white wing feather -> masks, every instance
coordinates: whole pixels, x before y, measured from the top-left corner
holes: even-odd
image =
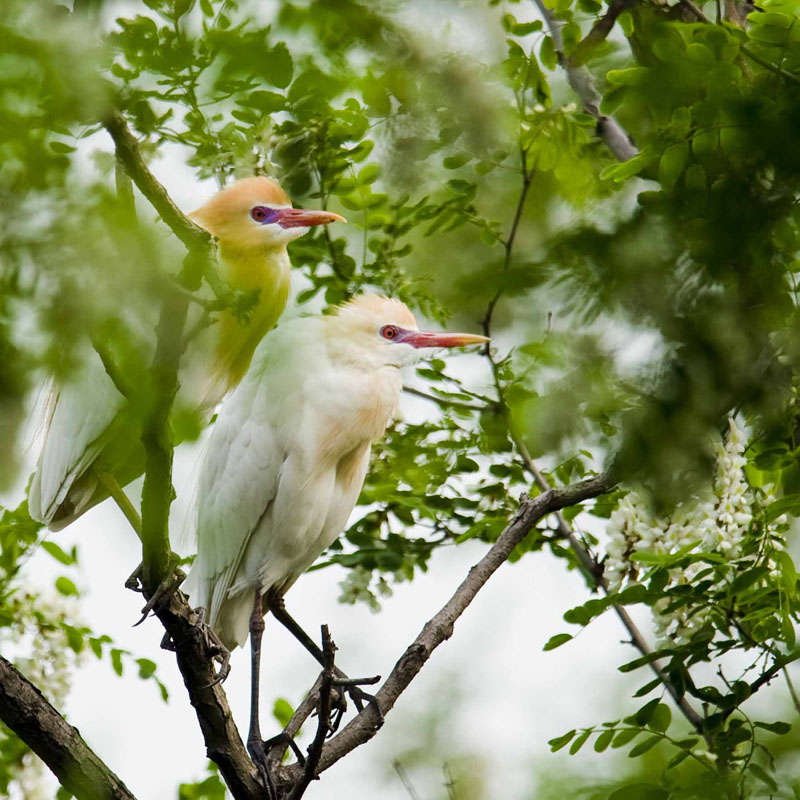
[[[78,374],[58,390],[44,438],[44,443],[29,494],[30,514],[37,521],[49,524],[74,482],[94,459],[102,444],[101,437],[125,403],[124,399],[106,373],[98,356],[92,350]]]
[[[302,386],[285,374],[291,366],[286,360],[286,340],[292,334],[294,326],[290,322],[275,331],[260,344],[249,371],[239,386],[223,405],[214,426],[199,480],[197,528],[198,555],[186,584],[194,604],[206,607],[208,624],[215,625],[235,580],[252,535],[277,495],[281,472],[290,447],[287,437],[297,427],[295,417],[302,414]]]

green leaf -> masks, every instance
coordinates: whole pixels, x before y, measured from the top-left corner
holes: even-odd
[[[381,166],[373,163],[365,166],[358,172],[357,179],[359,184],[364,185],[368,185],[373,183],[377,180],[381,173]]]
[[[274,704],[272,712],[273,716],[278,722],[281,727],[285,729],[294,713],[294,710],[287,700],[283,698],[277,698]]]
[[[144,658],[140,658],[135,661],[139,667],[139,678],[143,679],[147,679],[153,676],[157,668],[156,663],[149,659]]]
[[[797,570],[790,555],[785,551],[778,551],[775,555],[776,560],[780,569],[782,586],[791,600],[796,596],[797,578]]]
[[[53,152],[59,154],[66,154],[74,152],[76,148],[59,141],[50,141],[50,147]]]
[[[754,723],[755,727],[763,729],[779,735],[784,735],[790,732],[792,725],[789,723],[781,721],[771,722],[772,723],[758,722]]]
[[[116,648],[112,648],[109,653],[113,669],[117,675],[121,677],[123,673],[122,650]]]
[[[67,553],[56,544],[50,541],[44,541],[41,545],[42,549],[58,561],[63,564],[68,566],[74,564],[76,560],[73,556]]]
[[[768,522],[773,522],[776,518],[785,514],[793,516],[800,516],[800,494],[791,494],[773,502],[766,506],[765,511]],[[781,451],[780,456],[782,457],[786,454]]]
[[[616,749],[625,745],[642,733],[642,730],[637,728],[626,728],[617,733],[612,743],[611,748]]]
[[[662,185],[666,188],[672,188],[683,170],[689,155],[689,146],[688,142],[680,142],[669,147],[664,152],[659,162],[659,179]]]
[[[58,592],[65,596],[77,596],[79,593],[77,588],[73,581],[66,577],[62,576],[55,581],[55,587]]]
[[[765,566],[757,566],[739,574],[732,583],[729,590],[731,595],[735,595],[743,592],[769,573],[769,569]]]
[[[293,60],[286,44],[280,41],[271,51],[267,57],[264,67],[264,75],[270,83],[278,88],[285,88],[291,83],[293,72]]]
[[[593,732],[592,727],[579,735],[572,743],[569,748],[569,754],[572,755],[576,754],[586,742]]]
[[[553,635],[544,646],[543,650],[547,651],[555,649],[559,647],[572,639],[572,635],[565,633]]]
[[[464,165],[470,161],[472,157],[470,155],[463,153],[458,153],[458,154],[444,158],[442,164],[447,169],[456,169]]]
[[[635,718],[638,724],[643,725],[648,723],[655,713],[660,701],[657,697],[647,703],[635,713]]]
[[[599,176],[601,180],[612,180],[616,182],[620,182],[639,173],[649,165],[652,161],[651,156],[645,156],[640,153],[627,161],[611,164],[603,169]]]
[[[282,109],[286,107],[286,98],[277,93],[263,90],[251,92],[246,96],[247,105],[258,108],[262,113],[269,114]]]
[[[658,735],[654,735],[635,745],[628,754],[629,757],[634,758],[640,756],[654,747],[662,741],[664,738]]]
[[[561,736],[556,737],[548,741],[550,747],[552,752],[556,752],[564,747],[572,740],[576,733],[574,729]]]
[[[556,69],[558,62],[554,42],[550,36],[546,36],[543,40],[540,49],[539,58],[543,66],[552,71]]]
[[[750,773],[765,784],[774,791],[778,791],[778,786],[775,780],[759,765],[752,762],[747,766]]]
[[[659,703],[647,724],[652,729],[661,732],[665,732],[668,728],[670,724],[672,716],[670,708],[665,703]]]
[[[615,735],[615,731],[611,730],[606,730],[599,735],[596,740],[594,746],[594,750],[597,752],[602,752],[607,749]]]

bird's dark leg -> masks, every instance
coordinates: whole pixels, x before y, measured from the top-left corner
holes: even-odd
[[[259,689],[261,645],[265,626],[261,592],[256,591],[250,621],[251,665],[251,711],[247,747],[249,753],[260,772],[267,790],[270,800],[276,800],[277,796],[265,755],[264,743],[260,732],[259,715]]]
[[[274,590],[270,590],[266,597],[266,606],[273,615],[303,646],[324,669],[326,665],[325,657],[322,650],[287,611],[282,595]],[[334,684],[341,687],[351,697],[359,712],[363,710],[365,702],[369,703],[379,715],[379,726],[383,721],[383,717],[375,697],[362,690],[358,684],[369,684],[378,682],[380,677],[351,680],[340,668],[334,666],[334,671],[337,679]],[[338,722],[341,717],[341,712],[335,726],[338,727]]]
[[[169,599],[187,577],[178,567],[181,558],[173,552],[170,557],[167,573],[145,605],[142,610],[140,619],[135,623],[134,627],[142,624],[156,605]],[[134,571],[125,581],[125,587],[144,594],[144,589],[141,581],[143,566],[141,562]]]

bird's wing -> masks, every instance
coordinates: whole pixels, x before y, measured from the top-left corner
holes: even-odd
[[[275,497],[287,451],[280,432],[274,423],[267,395],[275,393],[267,382],[259,379],[257,370],[255,375],[248,375],[223,406],[215,423],[200,476],[197,525],[198,555],[190,577],[192,587],[197,587],[196,602],[208,610],[208,624],[214,624],[236,575],[253,532]]]
[[[74,483],[92,462],[103,445],[103,435],[126,402],[106,373],[98,356],[92,351],[78,375],[58,389],[52,407],[37,468],[29,493],[29,504],[31,517],[49,525]]]

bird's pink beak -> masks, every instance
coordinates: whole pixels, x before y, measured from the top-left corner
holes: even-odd
[[[276,209],[278,216],[275,221],[283,228],[308,227],[329,224],[336,221],[347,222],[345,218],[335,213],[321,210],[310,210],[290,208]]]
[[[397,340],[411,345],[416,348],[449,348],[488,343],[491,339],[481,335],[461,333],[431,332],[424,332],[404,331],[402,338]]]

